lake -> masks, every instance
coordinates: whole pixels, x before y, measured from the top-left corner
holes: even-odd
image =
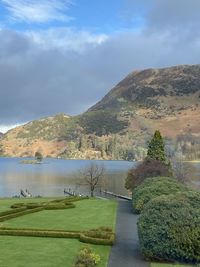
[[[74,160],[52,159],[44,159],[43,164],[21,164],[22,158],[0,158],[0,197],[11,197],[20,194],[21,189],[30,191],[33,196],[63,196],[65,187],[68,191],[69,188],[77,194],[89,194],[88,187],[78,185],[79,170],[87,166],[91,161],[89,160]],[[105,186],[107,190],[118,194],[129,195],[129,192],[124,188],[124,184],[127,172],[130,168],[136,166],[137,162],[117,161],[92,161],[98,164],[103,164],[106,170],[105,172],[106,184]],[[196,178],[196,184],[200,186],[200,179],[198,179],[200,171],[200,163],[194,163],[196,173],[192,175]],[[97,194],[99,193],[97,189]]]
[[[89,165],[91,160],[74,160],[52,159],[44,159],[43,164],[21,164],[22,158],[0,158],[0,197],[9,197],[19,195],[21,189],[30,191],[33,196],[64,196],[64,188],[73,190],[78,194],[89,194],[87,186],[79,186],[78,176],[80,176],[79,171]],[[105,170],[106,186],[108,191],[111,191],[120,194],[128,195],[128,191],[124,187],[124,183],[126,176],[128,170],[138,163],[123,161],[94,161],[94,162],[104,166]]]

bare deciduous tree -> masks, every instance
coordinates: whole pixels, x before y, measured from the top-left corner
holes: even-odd
[[[89,187],[91,197],[95,196],[94,195],[94,192],[97,187],[99,187],[101,188],[103,184],[103,177],[105,173],[105,169],[103,165],[101,165],[94,163],[90,163],[90,164],[80,171],[81,180],[80,183],[81,185],[85,185]]]
[[[190,164],[186,162],[184,162],[183,157],[179,156],[175,158],[174,158],[172,162],[173,169],[173,173],[175,177],[176,177],[179,182],[186,184],[190,182],[193,174],[195,171],[194,167]]]

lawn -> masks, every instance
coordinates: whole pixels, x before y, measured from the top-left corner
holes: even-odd
[[[0,245],[0,266],[3,267],[67,267],[72,267],[73,263],[78,251],[81,247],[88,246],[76,240],[72,239],[57,239],[29,237],[20,237],[0,236],[0,243],[4,245]],[[101,261],[98,267],[105,267],[106,265],[110,249],[110,247],[106,246],[101,246],[89,245],[89,247],[99,254],[101,258]]]
[[[11,205],[14,203],[19,203],[23,202],[24,203],[33,202],[31,203],[36,202],[41,202],[50,201],[56,198],[29,198],[25,199],[24,197],[24,199],[20,198],[11,198],[13,199],[8,198],[2,199],[4,198],[0,198],[0,212],[4,211],[9,210]]]
[[[4,236],[0,236],[0,243],[4,245],[0,247],[0,267],[27,267],[25,266],[33,267],[55,267],[72,267],[73,262],[80,248],[88,246],[100,255],[101,261],[98,267],[106,267],[110,250],[110,246],[105,246],[86,244],[82,243],[75,239],[55,238],[51,238]],[[106,226],[111,227],[115,229],[117,202],[107,200],[89,199],[78,201],[73,203],[77,206],[75,208],[62,210],[45,210],[1,222],[1,226],[20,228],[39,228],[73,230],[84,230]],[[53,199],[0,199],[0,211],[8,210],[13,203],[22,202],[38,202],[51,200]]]
[[[9,227],[22,228],[35,228],[73,230],[87,230],[97,228],[101,226],[106,226],[114,228],[115,224],[116,202],[112,201],[93,199],[84,200],[75,202],[76,208],[64,210],[46,210],[39,212],[30,214],[20,217],[3,222],[3,226]]]

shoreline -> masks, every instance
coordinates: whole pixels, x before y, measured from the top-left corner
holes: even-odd
[[[45,157],[42,159],[46,160],[45,159],[49,160],[47,159],[62,160],[74,160],[91,161],[120,161],[131,162],[129,163],[134,162],[132,163],[137,162],[142,162],[142,160],[139,160],[135,161],[137,160],[130,161],[122,159],[94,159],[78,158],[70,158],[54,157]],[[0,158],[7,159],[21,159],[22,161],[25,160],[32,160],[35,158],[33,157],[23,157],[7,156],[0,156]],[[184,160],[186,161],[182,161],[185,163],[200,163],[200,160]]]

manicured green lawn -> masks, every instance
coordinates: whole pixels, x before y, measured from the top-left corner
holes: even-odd
[[[67,267],[72,267],[73,262],[76,257],[77,253],[81,247],[88,246],[73,239],[42,238],[30,237],[20,237],[0,236],[0,266],[3,267]],[[101,258],[101,261],[98,267],[105,267],[107,263],[110,247],[106,246],[101,246],[89,245],[89,247],[99,254]]]
[[[80,248],[88,246],[101,256],[101,261],[98,267],[106,267],[110,250],[110,246],[103,246],[87,244],[82,243],[75,239],[55,238],[48,238],[13,236],[0,236],[0,266],[3,267],[55,267],[72,267],[73,262]],[[55,229],[78,230],[84,230],[106,226],[115,228],[117,202],[97,199],[88,199],[75,202],[76,208],[61,210],[48,210],[26,215],[5,221],[0,223],[3,226],[19,228],[38,228]],[[48,201],[53,199],[0,199],[0,211],[8,210],[12,204],[19,202],[35,202]]]
[[[112,227],[114,230],[116,217],[116,209],[117,203],[114,201],[110,201],[94,199],[88,199],[75,202],[76,208],[71,209],[59,210],[46,210],[39,212],[30,214],[0,223],[7,227],[24,228],[40,228],[53,229],[76,230],[85,230],[97,228],[101,226],[105,226]]]

